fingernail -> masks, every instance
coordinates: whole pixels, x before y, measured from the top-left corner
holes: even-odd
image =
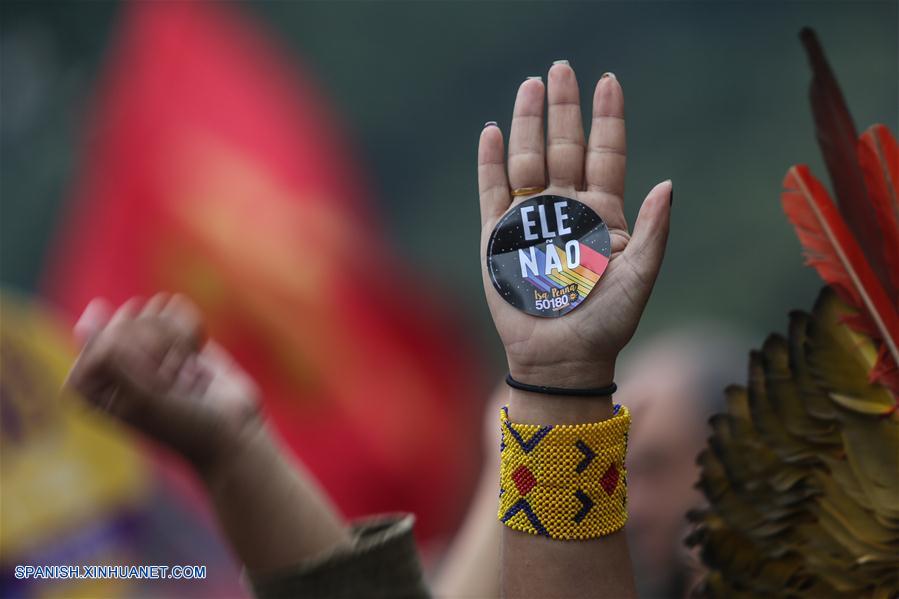
[[[608,78],[617,79],[616,75],[614,73],[610,72],[605,72],[602,76],[602,78]]]
[[[542,76],[529,76],[528,75],[527,80],[535,80],[542,81]]]
[[[498,126],[497,122],[495,121],[488,121],[484,124],[484,128],[490,127],[493,126]]]
[[[570,64],[568,60],[564,59],[558,59],[560,60],[556,60],[551,64],[556,65],[568,65]]]
[[[669,206],[673,206],[674,190],[673,181],[669,180],[671,184],[671,188],[669,198]]]

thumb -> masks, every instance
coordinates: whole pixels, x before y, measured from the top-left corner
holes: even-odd
[[[673,184],[671,180],[667,180],[656,185],[648,194],[642,205],[635,223],[632,236],[624,252],[643,279],[653,284],[660,269],[666,246],[668,236],[671,206],[673,197]]]

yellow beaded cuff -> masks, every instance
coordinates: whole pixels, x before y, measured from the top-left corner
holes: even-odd
[[[613,418],[597,423],[573,425],[548,425],[516,424],[509,421],[507,408],[502,408],[500,416],[502,431],[499,518],[506,526],[523,532],[566,540],[582,540],[605,536],[622,528],[626,521],[626,472],[624,464],[630,418],[627,408],[615,405]]]

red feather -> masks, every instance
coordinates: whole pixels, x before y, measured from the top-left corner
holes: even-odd
[[[883,256],[889,278],[888,293],[893,300],[894,305],[899,305],[899,146],[887,127],[879,124],[871,127],[860,137],[858,144],[858,157],[868,192],[883,238]]]
[[[870,382],[878,382],[890,390],[895,394],[899,394],[899,369],[896,362],[890,359],[890,357],[886,352],[886,345],[881,345],[878,355],[878,359],[869,375]],[[899,399],[897,399],[897,406],[899,406]]]
[[[899,362],[899,314],[865,258],[864,254],[823,186],[811,173],[806,165],[798,165],[789,169],[783,183],[782,202],[785,213],[793,224],[807,256],[807,263],[815,268],[826,283],[834,287],[843,299],[859,310],[860,322],[847,322],[859,330],[876,331],[875,339],[883,342],[886,349],[873,374],[886,386],[894,377],[882,377],[887,373],[891,373]],[[899,394],[899,390],[891,387],[894,394]]]
[[[818,141],[824,158],[839,207],[847,225],[858,241],[873,270],[885,288],[890,289],[888,268],[883,259],[883,240],[875,211],[868,198],[867,191],[858,159],[856,129],[838,84],[814,31],[806,27],[799,35],[806,50],[813,74],[809,92]]]

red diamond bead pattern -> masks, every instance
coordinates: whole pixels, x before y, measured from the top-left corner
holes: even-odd
[[[600,483],[602,487],[608,495],[612,495],[616,488],[619,481],[619,471],[613,462],[607,469],[600,480]]]
[[[525,465],[520,465],[512,474],[512,479],[521,496],[526,496],[533,488],[536,485],[537,481],[533,474]]]

